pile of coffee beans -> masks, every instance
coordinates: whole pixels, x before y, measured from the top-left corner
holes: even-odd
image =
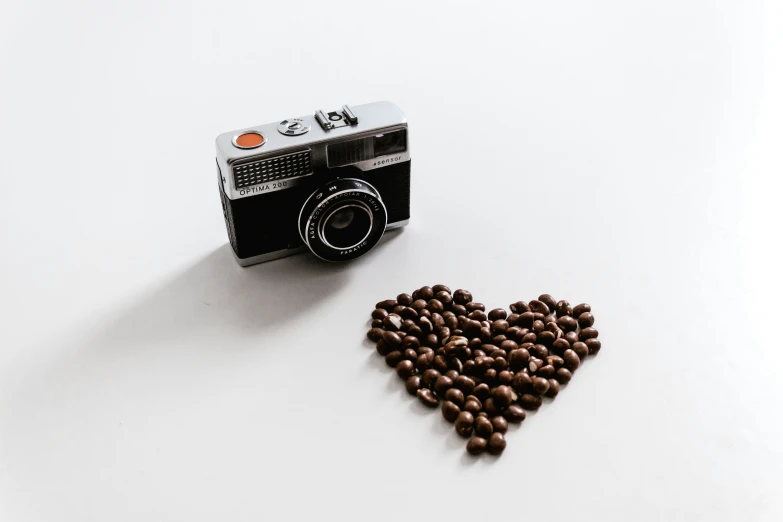
[[[489,311],[466,290],[451,291],[446,285],[435,285],[377,303],[372,315],[372,327],[367,334],[379,353],[405,383],[406,390],[429,408],[440,407],[443,417],[454,425],[458,435],[468,438],[467,451],[474,456],[486,452],[498,456],[506,447],[505,435],[509,423],[522,423],[528,411],[537,410],[543,403],[542,397],[555,398],[587,356],[597,354],[601,347],[590,304],[572,306],[565,300],[557,301],[550,295],[544,294],[529,302],[519,301],[509,305],[509,312],[499,307]]]

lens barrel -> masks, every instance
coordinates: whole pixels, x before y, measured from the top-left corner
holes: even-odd
[[[307,199],[300,212],[298,229],[303,241],[316,256],[328,261],[347,261],[359,257],[374,247],[383,235],[387,222],[387,211],[377,190],[370,184],[358,179],[338,179],[325,184],[317,190]]]

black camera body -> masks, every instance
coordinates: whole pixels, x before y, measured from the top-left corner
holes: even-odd
[[[318,110],[313,117],[296,118],[219,135],[216,141],[218,176],[224,215],[231,245],[239,264],[246,266],[298,253],[308,248],[317,256],[328,261],[345,261],[356,258],[370,250],[387,230],[407,225],[410,217],[410,173],[411,165],[406,118],[396,106],[386,101],[325,113]]]

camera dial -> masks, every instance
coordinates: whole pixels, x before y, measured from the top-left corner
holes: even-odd
[[[387,212],[379,193],[372,185],[357,179],[338,179],[325,184],[313,193],[304,204],[300,213],[298,227],[301,238],[311,251],[318,257],[328,261],[346,261],[361,256],[375,246],[383,234],[387,224]]]

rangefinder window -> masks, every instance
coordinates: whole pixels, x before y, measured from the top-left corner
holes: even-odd
[[[373,143],[372,138],[362,138],[354,140],[327,145],[327,162],[329,167],[338,167],[352,164],[374,158],[372,150]]]
[[[374,157],[377,157],[402,152],[406,150],[406,130],[399,130],[391,132],[377,135],[373,138]]]

